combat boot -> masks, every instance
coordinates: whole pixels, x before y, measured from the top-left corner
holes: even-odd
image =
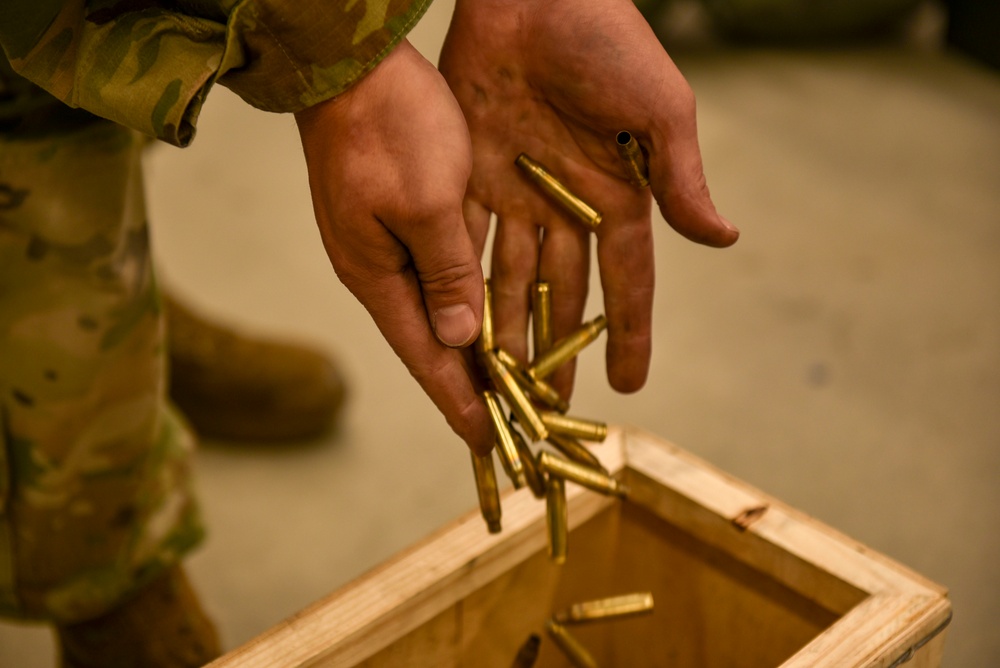
[[[164,300],[167,328],[170,397],[202,437],[230,440],[268,441],[308,439],[332,429],[338,419],[345,397],[344,380],[334,363],[318,351],[288,343],[252,338],[202,317],[166,294]]]
[[[80,623],[56,626],[56,635],[62,668],[193,668],[202,666],[218,657],[221,651],[216,627],[204,612],[181,567],[177,566],[170,569],[116,608],[100,617]]]

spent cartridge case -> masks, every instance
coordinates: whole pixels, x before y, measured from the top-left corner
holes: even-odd
[[[599,315],[593,320],[584,324],[574,332],[556,342],[548,351],[539,357],[529,366],[528,371],[532,378],[543,379],[551,375],[554,371],[577,355],[588,345],[596,339],[607,326],[607,321],[604,315]]]
[[[562,479],[555,477],[550,477],[547,482],[546,499],[546,519],[549,540],[548,544],[549,556],[553,562],[560,565],[565,563],[568,551],[568,516],[565,485]]]
[[[499,533],[501,529],[501,508],[498,487],[493,463],[492,454],[481,456],[471,453],[472,460],[481,512],[490,533]]]
[[[637,187],[642,188],[649,187],[648,168],[644,153],[639,143],[629,131],[621,131],[616,136],[616,146],[619,155],[627,170],[629,181]]]
[[[549,282],[539,281],[534,284],[532,292],[532,323],[533,345],[533,356],[537,357],[551,348],[552,342],[552,313],[551,294]]]
[[[568,416],[555,412],[543,411],[539,415],[550,432],[596,442],[602,442],[606,439],[608,430],[607,424],[603,422]]]
[[[533,378],[524,366],[512,355],[501,348],[497,348],[495,352],[498,358],[509,370],[518,384],[532,399],[545,406],[561,413],[565,413],[569,408],[568,402],[562,398],[555,388],[543,380]]]
[[[546,483],[544,475],[538,470],[536,460],[527,443],[518,431],[511,429],[524,470],[524,474],[527,485],[531,490],[535,497],[540,499],[546,497]]]
[[[506,473],[513,483],[514,487],[518,489],[524,486],[524,467],[517,449],[512,430],[497,396],[493,391],[487,390],[483,393],[496,433],[496,448],[501,463]]]
[[[623,618],[652,612],[654,606],[652,593],[642,592],[577,603],[566,609],[555,614],[552,619],[559,624],[572,624]]]
[[[546,623],[546,628],[556,645],[560,648],[574,668],[597,668],[598,664],[592,655],[565,627],[550,619]]]
[[[522,645],[517,654],[511,668],[533,668],[538,658],[541,639],[537,634],[531,634],[525,643]]]
[[[545,193],[564,210],[591,230],[596,230],[602,219],[602,214],[578,197],[568,188],[551,174],[545,167],[522,152],[515,161],[516,165]]]
[[[563,435],[551,431],[545,440],[557,449],[570,460],[591,468],[607,475],[610,475],[595,455],[582,444],[571,437]]]
[[[509,404],[517,420],[532,441],[537,441],[543,439],[548,435],[548,431],[541,419],[538,412],[505,365],[501,362],[493,351],[483,354],[483,359],[490,377],[498,392],[502,394]]]
[[[484,301],[483,316],[481,332],[475,343],[475,350],[478,356],[492,350],[495,347],[494,336],[492,302],[492,295],[491,282],[489,278],[484,278]]]
[[[585,465],[560,457],[548,452],[540,452],[538,459],[539,468],[550,476],[549,485],[553,476],[572,481],[599,493],[624,497],[628,493],[625,485],[608,474]]]

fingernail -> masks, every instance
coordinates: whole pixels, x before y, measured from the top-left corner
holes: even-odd
[[[730,231],[736,234],[739,234],[739,229],[724,217],[720,215],[719,219],[726,228]]]
[[[468,304],[460,304],[441,308],[436,311],[433,318],[433,325],[435,333],[441,342],[450,347],[460,347],[469,344],[475,335],[476,325],[474,313]]]

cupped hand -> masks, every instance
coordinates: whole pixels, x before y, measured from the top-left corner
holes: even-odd
[[[530,284],[537,279],[551,283],[554,337],[565,335],[579,325],[585,305],[589,272],[590,232],[567,216],[533,186],[514,165],[521,151],[547,166],[565,184],[604,215],[596,232],[598,261],[608,322],[607,369],[610,385],[622,393],[638,390],[645,382],[649,369],[654,276],[651,213],[651,194],[671,226],[690,240],[720,248],[736,242],[739,231],[717,213],[707,190],[697,138],[694,97],[689,86],[630,0],[459,0],[440,60],[440,69],[463,109],[471,135],[475,163],[464,207],[474,243],[483,252],[491,211],[499,218],[491,258],[497,343],[522,359],[526,359]],[[647,149],[651,189],[640,189],[630,184],[615,147],[617,132],[627,129]],[[565,368],[554,382],[567,395],[572,387],[572,367]]]
[[[483,280],[480,263],[463,219],[463,199],[471,168],[471,141],[460,109],[440,74],[405,40],[366,76],[341,95],[296,114],[307,165],[315,213],[325,248],[339,278],[367,309],[384,337],[457,433],[476,451],[484,454],[492,447],[493,431],[467,359],[460,348],[472,342],[478,334],[483,311]]]

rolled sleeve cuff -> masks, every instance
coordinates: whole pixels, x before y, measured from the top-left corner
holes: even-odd
[[[255,107],[272,112],[295,112],[340,94],[378,64],[407,34],[430,5],[431,0],[241,0],[208,16],[193,16],[155,7],[103,16],[98,11],[85,16],[80,6],[65,6],[30,49],[11,58],[13,69],[70,106],[77,107],[179,146],[192,142],[199,113],[211,86],[218,80]]]
[[[272,112],[295,112],[340,94],[377,65],[406,35],[429,7],[431,0],[367,0],[328,2],[314,0],[297,2],[293,11],[280,0],[272,2],[246,1],[237,6],[230,15],[227,51],[239,49],[244,65],[227,70],[219,80],[253,106]]]

